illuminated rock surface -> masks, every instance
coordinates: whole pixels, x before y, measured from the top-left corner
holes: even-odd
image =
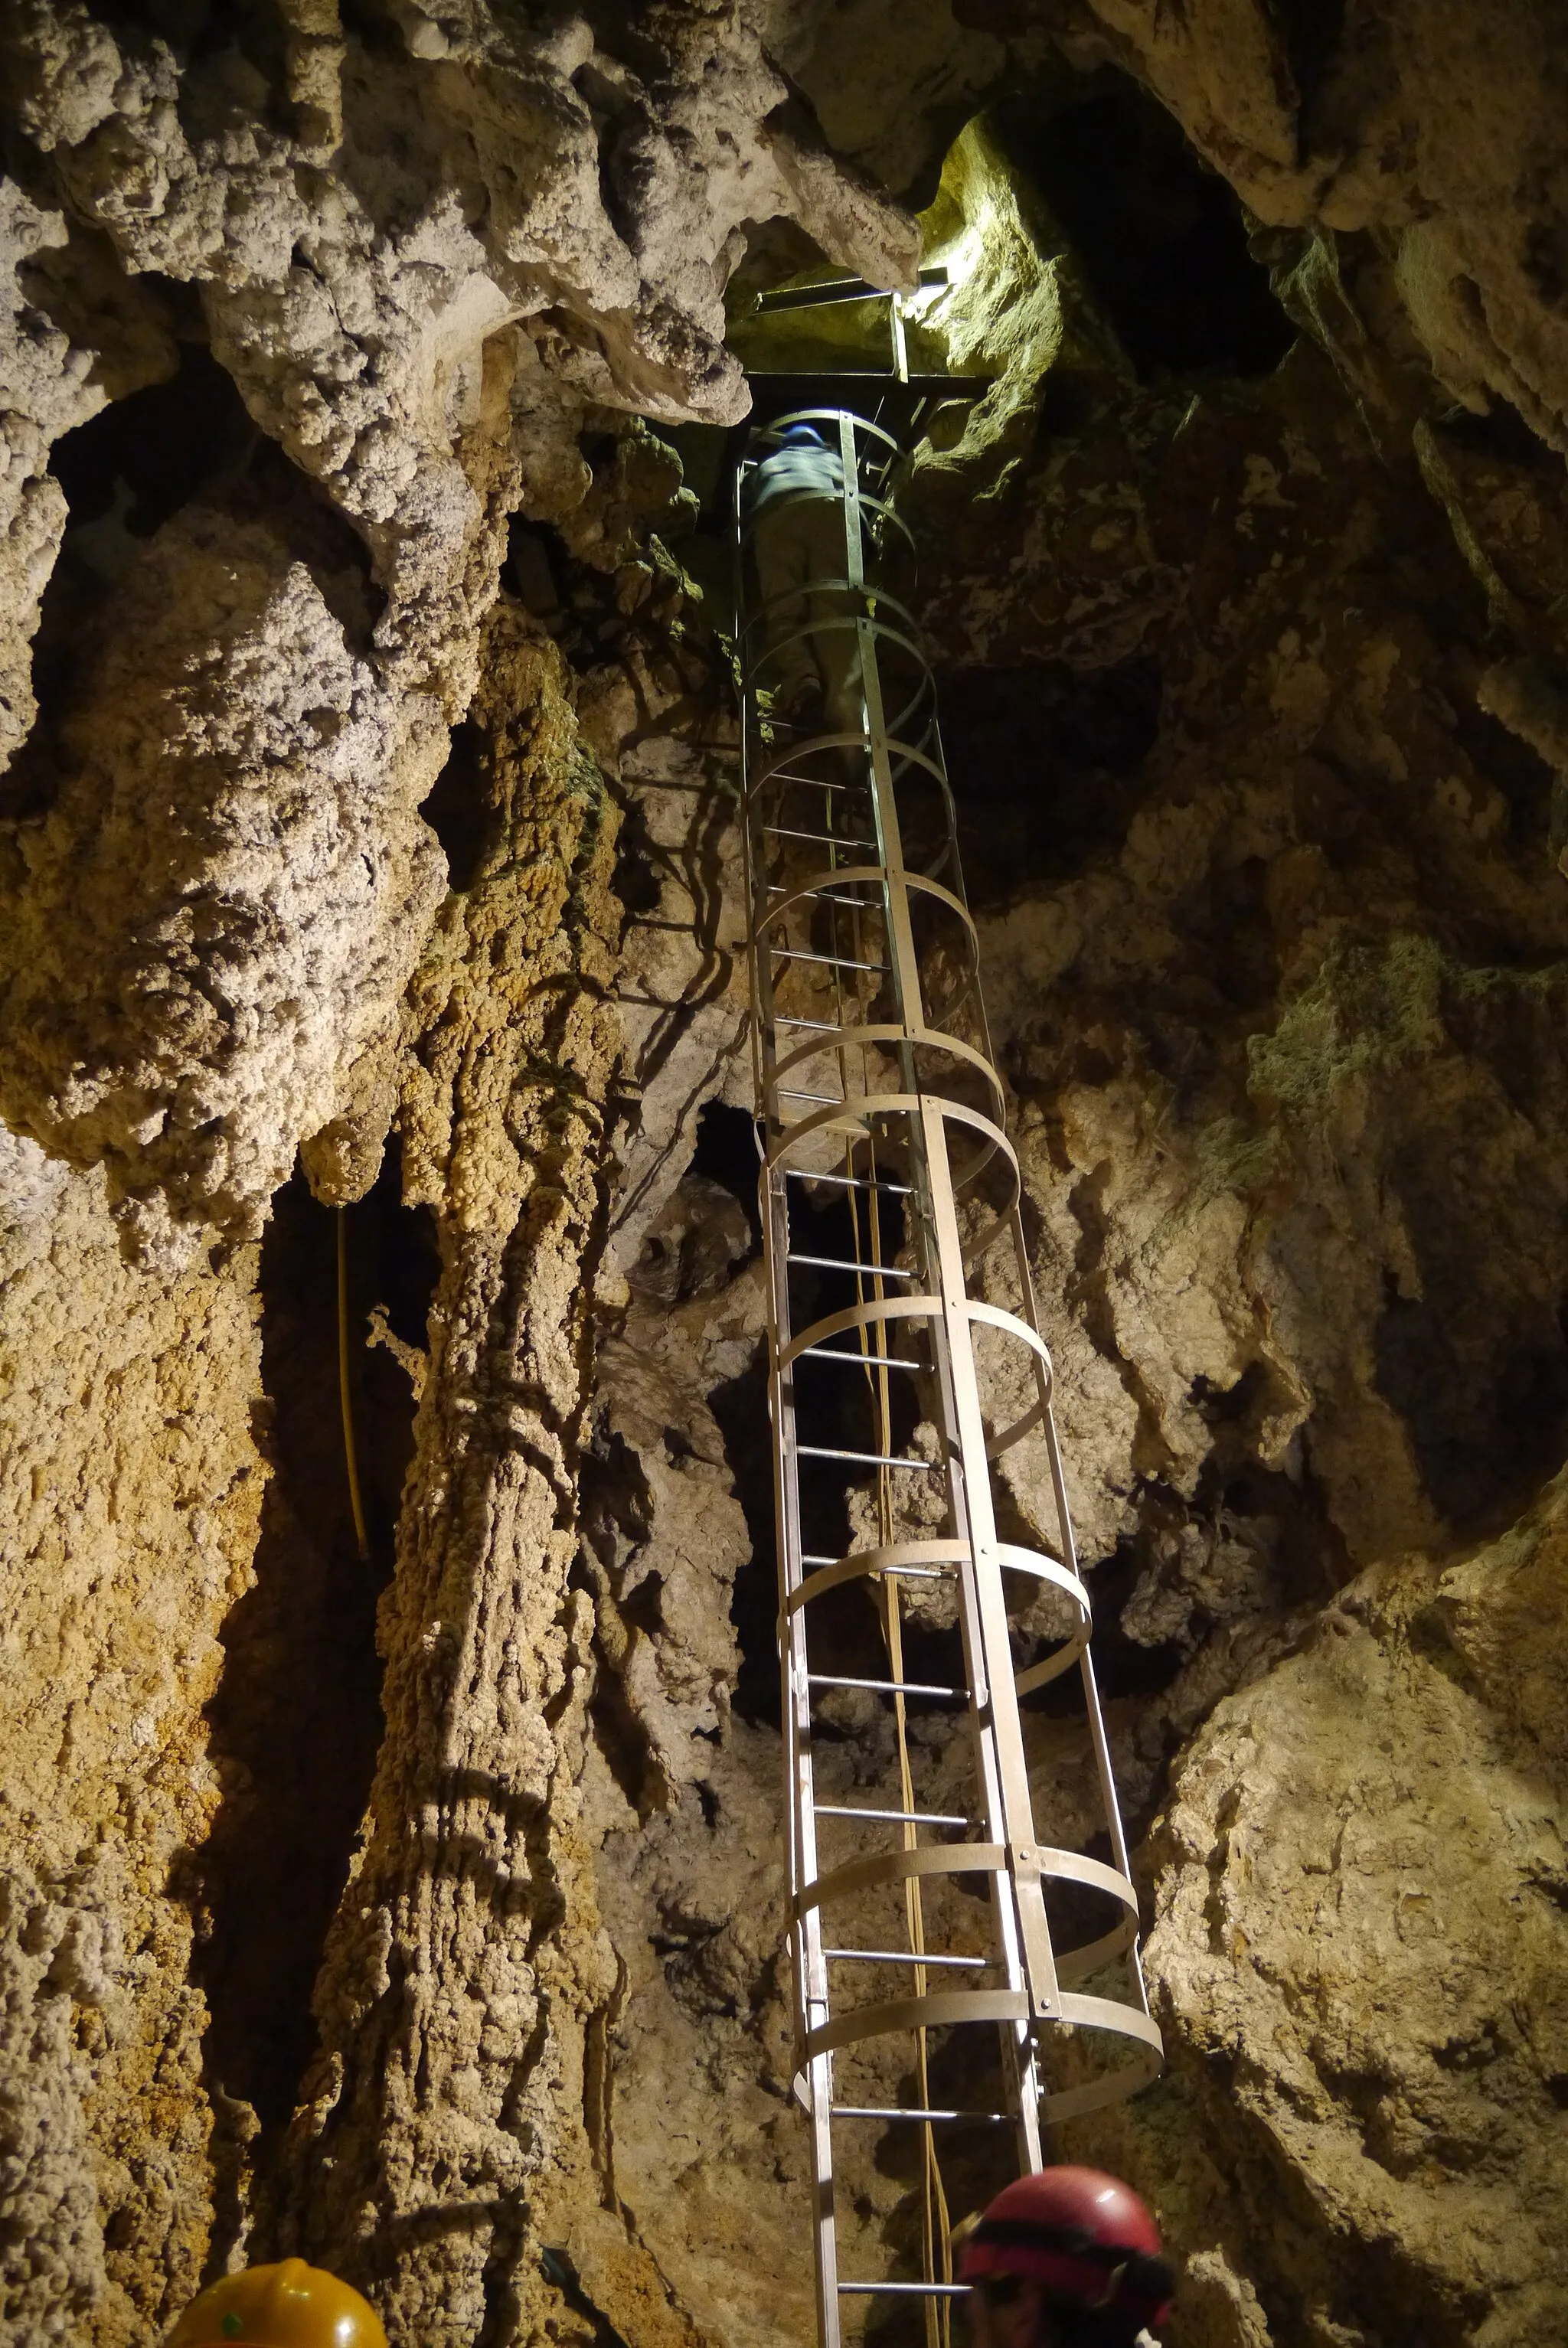
[[[561,14],[294,0],[236,15],[26,3],[5,17],[5,531],[0,542],[0,2338],[124,2348],[156,2338],[205,2271],[297,2249],[365,2284],[399,2342],[748,2348],[808,2333],[803,2141],[788,2091],[771,1529],[730,712],[715,499],[696,511],[725,426],[744,413],[748,290],[813,263],[909,283],[917,202],[954,283],[912,313],[911,349],[1002,377],[972,416],[939,417],[907,487],[997,1045],[1009,1083],[1117,1758],[1147,1893],[1167,2083],[1062,2148],[1127,2166],[1190,2262],[1168,2348],[1532,2348],[1563,2331],[1568,2058],[1561,1471],[1568,1448],[1568,897],[1563,65],[1549,11],[1400,0],[1337,19],[1259,7],[650,5]],[[908,2244],[914,2180],[872,2145],[844,2194],[867,2238]],[[335,1306],[341,1204],[366,1557],[343,1471]],[[1071,1840],[1078,1798],[1044,1713],[1030,1716],[1039,1815]],[[829,1764],[852,1787],[882,1728],[846,1703]],[[954,2215],[989,2181],[955,2161]]]

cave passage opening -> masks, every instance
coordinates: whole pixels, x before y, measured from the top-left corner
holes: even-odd
[[[1243,209],[1233,190],[1199,155],[1171,115],[1130,77],[1105,66],[1070,102],[1046,110],[1026,98],[1004,97],[987,117],[999,142],[1065,232],[1093,298],[1141,379],[1212,375],[1243,378],[1272,373],[1295,343],[1296,331],[1272,291],[1266,268],[1251,252]]]

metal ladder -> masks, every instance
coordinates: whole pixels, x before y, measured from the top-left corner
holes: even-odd
[[[1041,2127],[1117,2100],[1156,2076],[1162,2054],[1137,1959],[1138,1914],[1088,1648],[1090,1603],[1079,1577],[1020,1213],[1021,1183],[980,1000],[977,935],[964,897],[929,667],[912,616],[875,582],[878,549],[907,536],[887,494],[897,442],[859,416],[819,408],[753,433],[737,473],[735,511],[754,1056],[764,1156],[760,1189],[769,1300],[797,2077],[810,2128],[820,2343],[906,2337],[917,2310],[927,2348],[945,2348],[954,2299],[946,2174],[995,2178],[1041,2167]],[[1106,1861],[1037,1838],[1022,1700],[1076,1669]],[[905,2163],[920,2224],[880,2222],[835,2200],[835,2177],[861,2178],[886,2130],[915,2132]],[[841,532],[825,521],[821,482],[755,505],[757,469],[805,421],[837,452]],[[814,497],[818,556],[803,586],[796,505]]]

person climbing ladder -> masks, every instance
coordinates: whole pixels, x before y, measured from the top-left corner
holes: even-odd
[[[970,2348],[1130,2348],[1167,2314],[1176,2279],[1151,2214],[1130,2187],[1108,2173],[1063,2164],[1019,2178],[1001,2190],[966,2235],[960,2265],[960,2281],[970,2289]]]
[[[804,732],[861,732],[862,721],[860,660],[854,622],[863,603],[847,577],[843,458],[814,421],[799,420],[782,429],[776,448],[748,475],[742,492],[770,656],[773,717]]]

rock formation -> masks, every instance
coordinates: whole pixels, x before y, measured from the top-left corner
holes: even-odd
[[[941,251],[954,280],[911,312],[916,347],[998,382],[969,415],[938,414],[903,482],[1019,1154],[1119,1769],[1140,1855],[1167,2080],[1059,2148],[1127,2168],[1187,2262],[1167,2348],[1522,2348],[1563,2328],[1568,1878],[1560,1838],[1568,1267],[1568,654],[1563,67],[1553,11],[1389,0],[1344,11],[972,0],[641,0],[636,7],[18,0],[4,15],[5,531],[0,549],[0,2339],[125,2348],[158,2337],[205,2274],[297,2249],[361,2282],[400,2342],[731,2347],[810,2336],[803,2146],[789,2096],[769,1477],[721,528],[722,431],[746,413],[744,286],[824,259],[892,288]],[[903,2241],[913,2185],[884,2146],[846,2186],[858,2225]],[[1070,1840],[1078,1799],[1043,1711],[1030,1715],[1037,1800]],[[360,1490],[350,1506],[339,1402],[338,1278]],[[851,1777],[879,1728],[846,1708],[835,1763]]]

